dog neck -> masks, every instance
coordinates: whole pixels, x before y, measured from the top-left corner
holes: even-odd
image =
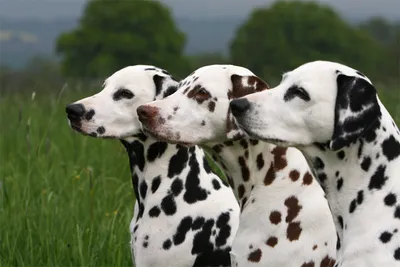
[[[180,145],[174,145],[158,141],[143,134],[139,134],[134,137],[121,141],[128,153],[133,187],[137,203],[138,201],[139,211],[137,219],[141,218],[143,214],[146,205],[159,205],[163,207],[164,213],[173,212],[176,207],[173,197],[167,198],[171,193],[177,195],[185,190],[186,180],[191,178],[186,172],[183,176],[183,171],[187,166],[192,164],[193,157],[196,157],[195,147],[189,149]]]
[[[233,189],[238,200],[242,211],[247,202],[251,197],[252,191],[261,188],[271,187],[277,184],[275,180],[283,179],[284,176],[276,175],[277,171],[281,170],[287,166],[286,155],[286,148],[278,147],[274,145],[254,140],[244,138],[236,141],[227,141],[222,144],[215,144],[211,145],[211,149],[213,158],[224,170],[230,184]],[[274,193],[271,189],[271,198],[279,198],[279,190]]]
[[[379,122],[379,127],[372,129],[352,144],[338,151],[330,150],[328,144],[318,144],[309,147],[299,148],[305,156],[315,176],[326,193],[329,204],[333,214],[341,243],[338,256],[342,255],[343,260],[350,259],[356,255],[370,257],[371,251],[384,255],[388,252],[382,241],[376,240],[386,231],[391,235],[395,231],[399,230],[389,222],[394,221],[396,204],[391,202],[391,194],[400,195],[400,183],[397,178],[400,165],[400,133],[392,118],[383,106],[381,106],[382,116]],[[382,250],[372,245],[377,243],[381,245]],[[400,220],[400,213],[396,219]],[[359,244],[366,244],[364,247]]]

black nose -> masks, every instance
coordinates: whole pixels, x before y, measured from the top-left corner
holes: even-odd
[[[239,98],[241,99],[236,99],[231,101],[230,104],[230,106],[232,113],[235,117],[243,115],[243,113],[249,109],[250,107],[250,103],[247,99],[243,98]]]
[[[85,109],[83,105],[81,104],[71,104],[66,107],[66,112],[69,118],[74,120],[82,118],[82,117],[85,113]]]

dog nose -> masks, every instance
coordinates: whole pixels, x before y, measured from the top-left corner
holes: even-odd
[[[241,115],[250,108],[250,103],[247,99],[243,98],[239,99],[236,99],[231,101],[230,103],[230,107],[233,115],[236,117]]]
[[[76,119],[78,119],[82,117],[85,113],[85,109],[83,105],[81,104],[68,104],[66,108],[66,112],[69,118]]]
[[[158,108],[145,105],[144,105],[137,107],[137,114],[139,117],[139,119],[140,121],[149,119],[155,116],[156,116],[157,112],[158,112]]]

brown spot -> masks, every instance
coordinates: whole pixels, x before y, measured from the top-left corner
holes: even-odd
[[[327,254],[322,260],[320,266],[321,267],[333,267],[336,261],[328,256]]]
[[[311,176],[310,172],[307,171],[304,175],[303,178],[303,184],[306,185],[310,185],[312,183],[313,179],[312,174]]]
[[[195,99],[198,104],[202,104],[205,101],[211,98],[211,95],[200,85],[195,85],[192,90],[188,92],[187,97],[190,98]]]
[[[284,169],[287,165],[286,154],[287,148],[281,147],[275,147],[271,152],[274,156],[274,163],[275,171],[278,171]]]
[[[269,237],[269,238],[266,242],[267,245],[271,247],[275,247],[278,242],[278,238],[273,236],[271,237]]]
[[[288,213],[286,218],[286,222],[291,222],[296,218],[300,211],[302,207],[299,203],[298,199],[294,196],[290,196],[292,197],[287,198],[284,203],[288,210]]]
[[[278,211],[272,211],[269,217],[269,218],[271,222],[271,223],[276,225],[280,223],[281,221],[281,213]]]
[[[238,196],[240,200],[244,195],[245,191],[245,188],[243,184],[240,184],[238,187]]]
[[[287,228],[287,237],[289,241],[291,241],[298,240],[302,231],[301,227],[300,226],[300,222],[290,222]]]
[[[248,261],[253,262],[259,262],[261,259],[262,255],[262,251],[259,249],[256,250],[250,253],[248,257]]]
[[[312,249],[315,250],[316,250],[318,246],[316,245],[314,245]]]
[[[312,262],[304,263],[300,266],[302,267],[314,267],[315,266],[313,261],[310,261]]]
[[[228,99],[237,98],[239,98],[252,93],[264,90],[264,89],[268,89],[269,87],[264,81],[259,78],[255,76],[241,76],[235,74],[231,76],[232,86],[232,91],[231,98]],[[243,83],[246,77],[248,78],[247,83]]]
[[[214,101],[210,101],[208,105],[208,108],[210,112],[214,112],[215,108],[216,105]]]
[[[250,178],[250,172],[248,167],[245,161],[244,157],[240,156],[238,159],[238,162],[241,167],[242,176],[244,181],[248,181]]]
[[[189,86],[186,88],[185,89],[183,93],[184,94],[186,94],[190,88],[190,86]]]
[[[289,174],[290,179],[294,182],[298,180],[300,175],[299,171],[295,170],[292,170]]]
[[[271,185],[275,178],[275,172],[273,163],[271,163],[269,168],[264,179],[264,184],[267,185]]]

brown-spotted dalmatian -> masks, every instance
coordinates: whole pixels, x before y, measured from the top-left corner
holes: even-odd
[[[230,105],[233,113],[241,128],[251,137],[284,146],[295,146],[302,151],[319,182],[325,190],[336,224],[340,239],[337,266],[344,267],[393,267],[400,266],[400,132],[394,121],[378,97],[375,87],[367,77],[359,71],[338,63],[325,61],[313,61],[300,66],[284,75],[281,83],[273,89],[248,95],[242,98],[231,101]]]
[[[177,267],[200,266],[231,266],[230,255],[231,245],[238,227],[240,210],[232,190],[219,179],[212,171],[201,148],[194,146],[189,148],[181,145],[169,144],[144,135],[141,130],[141,126],[136,114],[137,107],[150,101],[168,96],[176,90],[178,83],[164,70],[152,66],[136,65],[119,70],[106,80],[102,92],[68,105],[66,109],[71,128],[86,135],[102,138],[120,139],[128,153],[132,175],[133,188],[137,199],[133,218],[131,224],[131,246],[135,267],[157,267],[162,266]]]
[[[179,83],[177,92],[164,99],[151,102],[138,108],[138,114],[145,132],[161,140],[188,145],[198,144],[209,149],[215,159],[223,168],[241,206],[240,226],[232,246],[232,262],[237,266],[322,267],[333,267],[336,255],[336,233],[333,219],[322,189],[314,179],[301,152],[294,148],[279,147],[271,144],[247,138],[237,139],[238,129],[229,114],[229,100],[254,92],[266,89],[267,85],[246,68],[232,65],[211,65],[199,69]]]

